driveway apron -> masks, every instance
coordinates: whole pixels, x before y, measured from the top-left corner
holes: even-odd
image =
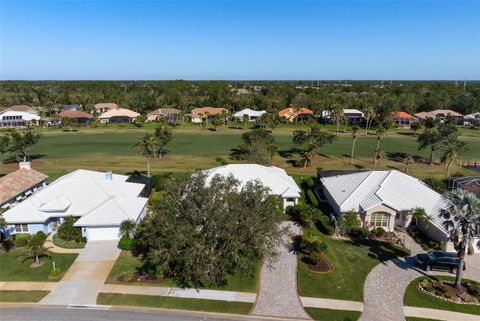
[[[120,252],[117,246],[117,241],[94,241],[87,243],[85,248],[66,273],[56,288],[40,301],[41,304],[52,305],[95,305],[98,294],[102,288],[107,277]]]
[[[261,272],[260,288],[256,303],[251,314],[262,316],[280,317],[292,319],[310,319],[310,317],[305,311],[298,296],[297,287],[297,257],[292,248],[290,235],[284,237],[284,239],[278,246],[279,256],[276,261],[271,264],[264,262]],[[284,222],[281,227],[288,227],[291,233],[296,234],[300,234],[300,228],[291,222]]]

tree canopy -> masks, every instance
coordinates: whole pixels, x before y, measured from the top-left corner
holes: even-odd
[[[27,161],[28,154],[31,148],[36,144],[37,144],[42,134],[30,130],[24,131],[18,131],[14,129],[10,129],[6,136],[0,136],[0,152],[5,153],[10,153],[17,154],[24,162]]]
[[[189,179],[168,181],[160,202],[153,205],[150,212],[136,229],[133,253],[140,258],[146,271],[160,272],[165,277],[173,279],[180,287],[206,287],[214,285],[225,285],[228,275],[250,272],[254,264],[262,257],[270,259],[276,256],[275,244],[284,233],[277,226],[282,220],[281,205],[277,197],[268,195],[268,190],[258,182],[245,185],[239,193],[239,182],[232,177],[215,176],[207,185],[204,173],[197,173]]]
[[[240,148],[234,150],[233,155],[236,158],[252,163],[260,164],[264,165],[269,164],[277,149],[277,146],[274,139],[272,133],[264,129],[254,129],[248,132],[247,132],[242,135],[242,139],[243,143],[238,147]]]

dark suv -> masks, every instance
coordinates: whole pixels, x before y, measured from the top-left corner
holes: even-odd
[[[459,259],[455,253],[451,253],[436,251],[432,251],[425,254],[419,254],[415,256],[417,266],[427,271],[428,270],[436,269],[443,270],[448,270],[453,273],[457,270]],[[465,261],[463,265],[463,270],[466,270]]]

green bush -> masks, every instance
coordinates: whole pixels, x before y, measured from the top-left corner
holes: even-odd
[[[75,219],[72,217],[67,217],[64,222],[59,228],[57,233],[60,238],[66,241],[74,241],[78,239],[79,240],[82,236],[81,232],[81,228],[77,227],[74,227]]]
[[[47,236],[43,231],[39,231],[35,234],[39,239],[43,239],[45,241],[47,237]]]
[[[351,211],[346,213],[342,213],[337,219],[337,225],[341,234],[344,235],[350,235],[350,233],[353,229],[362,227],[361,226],[361,222],[356,212]]]
[[[308,187],[311,189],[315,188],[315,181],[314,177],[309,177],[306,181]]]
[[[117,247],[122,250],[125,250],[130,251],[133,247],[134,243],[134,239],[131,238],[127,236],[123,236],[119,241]]]
[[[468,294],[469,294],[475,297],[480,298],[480,283],[474,281],[468,280],[464,280],[463,282],[462,280],[462,284],[467,290]]]
[[[318,207],[319,203],[318,200],[315,195],[313,191],[314,190],[309,189],[308,191],[307,189],[306,195],[309,201],[314,207]]]
[[[298,222],[301,226],[309,228],[313,226],[319,218],[319,217],[323,216],[320,210],[301,202],[295,206],[287,208],[287,213],[291,218],[293,220]]]
[[[323,233],[327,235],[332,235],[335,233],[335,229],[330,220],[328,216],[324,215],[320,215],[316,223],[318,230]]]
[[[371,231],[374,236],[376,237],[380,237],[384,235],[385,235],[386,231],[381,227],[377,227],[375,228]]]
[[[23,247],[27,245],[31,237],[30,234],[26,234],[20,233],[22,234],[16,234],[15,239],[15,247]]]
[[[49,278],[56,278],[62,274],[62,272],[61,268],[60,268],[56,267],[58,268],[52,269],[52,270],[49,274]]]
[[[367,238],[369,234],[369,230],[367,228],[361,227],[355,227],[357,228],[353,228],[350,232],[349,235],[354,238]]]

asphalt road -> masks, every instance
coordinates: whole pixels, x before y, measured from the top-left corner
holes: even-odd
[[[268,318],[259,318],[247,316],[235,316],[193,312],[155,310],[157,311],[124,311],[104,309],[75,308],[61,307],[37,307],[5,308],[1,307],[0,310],[0,321],[95,321],[154,321],[244,321],[246,320],[253,321],[276,320]]]

